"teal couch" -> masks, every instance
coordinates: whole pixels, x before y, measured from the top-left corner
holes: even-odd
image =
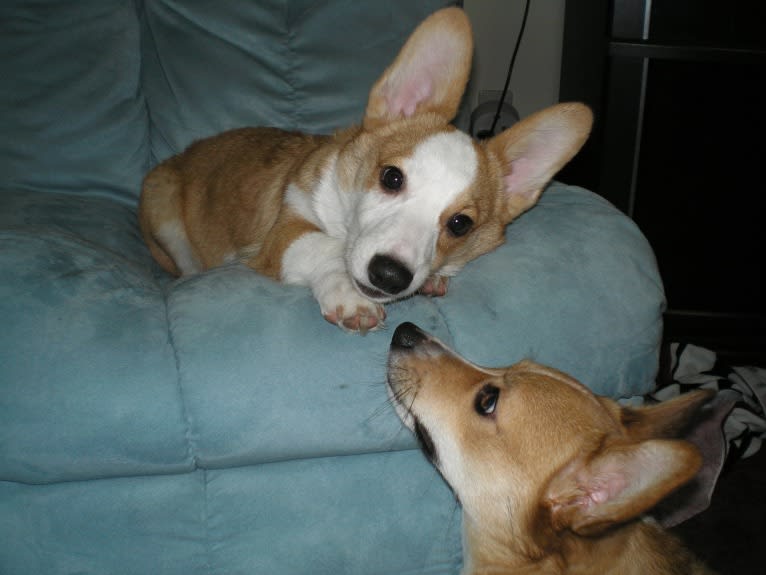
[[[369,87],[419,21],[444,0],[359,1],[5,0],[0,6],[0,571],[3,575],[114,574],[158,575],[259,574],[457,574],[461,563],[459,506],[389,406],[384,385],[386,353],[393,327],[408,319],[435,333],[475,362],[500,366],[528,356],[572,373],[597,391],[616,397],[639,396],[654,389],[664,296],[651,248],[631,221],[603,199],[583,189],[552,183],[537,206],[509,227],[506,245],[467,266],[444,298],[417,297],[388,306],[388,329],[363,336],[347,334],[323,320],[308,289],[281,286],[237,264],[178,281],[164,274],[152,261],[136,226],[136,204],[142,177],[153,165],[198,138],[237,126],[262,124],[325,133],[360,119]]]

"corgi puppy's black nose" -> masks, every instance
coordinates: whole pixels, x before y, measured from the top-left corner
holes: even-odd
[[[389,256],[377,254],[371,259],[368,268],[368,278],[371,284],[382,291],[388,294],[397,294],[405,290],[411,284],[413,277],[412,272],[400,262]]]
[[[397,327],[393,335],[391,343],[391,348],[396,348],[411,349],[426,339],[427,335],[414,324],[410,322],[404,322]]]

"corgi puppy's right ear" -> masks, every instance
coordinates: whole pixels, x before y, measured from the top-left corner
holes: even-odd
[[[389,122],[425,113],[435,113],[448,124],[456,115],[469,77],[472,62],[473,44],[470,22],[463,11],[455,6],[437,11],[424,20],[411,35],[394,61],[374,85],[370,93],[363,125],[368,130]]]

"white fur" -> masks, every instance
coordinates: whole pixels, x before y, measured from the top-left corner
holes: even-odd
[[[282,263],[282,280],[286,283],[304,285],[313,285],[315,280],[329,274],[340,273],[346,275],[343,257],[343,242],[322,232],[311,232],[303,235],[297,239],[288,247],[283,256]]]
[[[317,279],[322,277],[322,287],[313,287],[324,313],[328,311],[322,304],[322,298],[329,305],[329,284],[343,283],[342,292],[347,293],[357,282],[370,287],[367,268],[371,259],[377,254],[390,256],[407,266],[414,276],[411,285],[402,293],[380,300],[385,301],[412,295],[431,274],[442,214],[472,184],[477,172],[478,161],[470,136],[458,131],[437,133],[416,146],[411,156],[403,161],[400,167],[405,175],[405,188],[398,193],[386,193],[377,188],[370,190],[345,190],[340,187],[335,173],[336,157],[331,158],[311,195],[292,184],[288,187],[285,199],[290,208],[303,218],[319,227],[328,237],[322,238],[320,234],[307,234],[292,244],[282,259],[282,281],[314,286]],[[327,279],[341,273],[347,274],[346,283]],[[350,303],[356,304],[360,294],[355,294]],[[369,304],[369,296],[364,296],[364,301]]]
[[[438,238],[441,231],[439,223],[442,214],[471,184],[476,176],[478,161],[470,138],[462,132],[455,131],[437,134],[417,145],[411,156],[402,162],[401,168],[406,178],[405,188],[397,194],[383,193],[376,189],[361,193],[348,231],[346,261],[350,274],[356,281],[371,287],[367,279],[367,267],[372,257],[378,254],[392,257],[408,267],[414,276],[411,285],[396,297],[406,297],[416,292],[431,273]]]
[[[298,215],[317,226],[327,234],[337,239],[345,239],[347,235],[347,221],[351,212],[354,199],[351,191],[341,189],[336,176],[337,155],[333,155],[324,168],[321,176],[311,193],[307,193],[293,184],[289,185],[286,192],[285,201]]]
[[[159,243],[167,253],[172,254],[172,258],[181,275],[189,275],[199,273],[204,269],[202,264],[196,256],[193,251],[184,227],[180,221],[176,220],[171,220],[160,225],[157,230],[156,234],[156,238]]]
[[[326,316],[341,310],[371,309],[371,302],[356,290],[346,270],[343,256],[344,246],[342,241],[321,232],[306,233],[292,243],[284,254],[282,262],[282,278],[284,282],[311,286],[315,298],[319,304],[321,313]]]

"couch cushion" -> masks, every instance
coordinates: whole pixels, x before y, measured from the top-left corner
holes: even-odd
[[[83,482],[64,482],[52,485],[25,485],[9,482],[0,482],[0,569],[4,575],[40,574],[53,575],[96,574],[145,575],[151,574],[176,575],[209,575],[213,570],[207,570],[208,534],[205,523],[205,481],[204,472],[169,476],[132,477]]]
[[[450,491],[419,452],[408,451],[365,456],[317,459],[166,476],[147,476],[36,486],[0,482],[0,546],[0,570],[4,574],[45,574],[198,575],[221,574],[344,575],[437,574],[458,573],[461,564],[460,511]]]
[[[0,79],[0,172],[3,186],[28,191],[102,195],[134,204],[143,174],[149,166],[148,120],[139,85],[140,75],[139,24],[134,3],[121,0],[79,0],[75,2],[31,2],[23,0],[3,0],[0,4]]]
[[[458,349],[476,362],[493,364],[529,358],[567,371],[598,393],[620,398],[642,395],[652,388],[657,370],[665,300],[663,287],[652,249],[636,225],[602,197],[582,188],[553,182],[543,194],[538,205],[507,229],[507,242],[488,258],[480,258],[466,267],[450,293],[457,303],[440,307]]]
[[[601,198],[580,188],[553,185],[544,193],[540,205],[510,226],[508,242],[495,252],[471,263],[453,281],[445,298],[417,297],[387,306],[389,329],[362,337],[346,334],[323,320],[309,292],[302,288],[279,286],[242,267],[223,268],[178,283],[170,296],[169,308],[188,412],[193,423],[196,455],[203,466],[216,467],[282,459],[405,448],[412,446],[412,439],[391,415],[384,388],[386,354],[393,326],[410,320],[442,337],[474,361],[488,365],[505,365],[529,357],[571,373],[597,392],[617,397],[633,397],[654,389],[664,298],[653,255],[634,223]]]
[[[4,192],[0,192],[0,314],[4,323],[0,335],[0,478],[30,482],[180,471],[193,468],[176,372],[174,353],[168,338],[164,293],[152,276],[148,254],[137,233],[134,210],[111,200],[94,197]]]
[[[173,282],[153,265],[139,235],[134,210],[108,200],[83,198],[66,208],[68,198],[51,194],[0,193],[0,315],[5,321],[0,336],[0,480],[38,482],[119,475],[171,473],[198,467],[217,468],[273,461],[415,448],[415,443],[388,404],[384,385],[386,353],[393,327],[405,319],[433,331],[475,362],[502,366],[528,356],[573,374],[598,392],[618,397],[640,395],[653,390],[664,297],[652,252],[633,222],[597,195],[578,188],[553,183],[543,195],[540,204],[509,227],[507,244],[470,264],[452,282],[446,298],[416,297],[388,306],[388,329],[362,336],[347,334],[323,320],[308,288],[280,285],[237,264]]]

